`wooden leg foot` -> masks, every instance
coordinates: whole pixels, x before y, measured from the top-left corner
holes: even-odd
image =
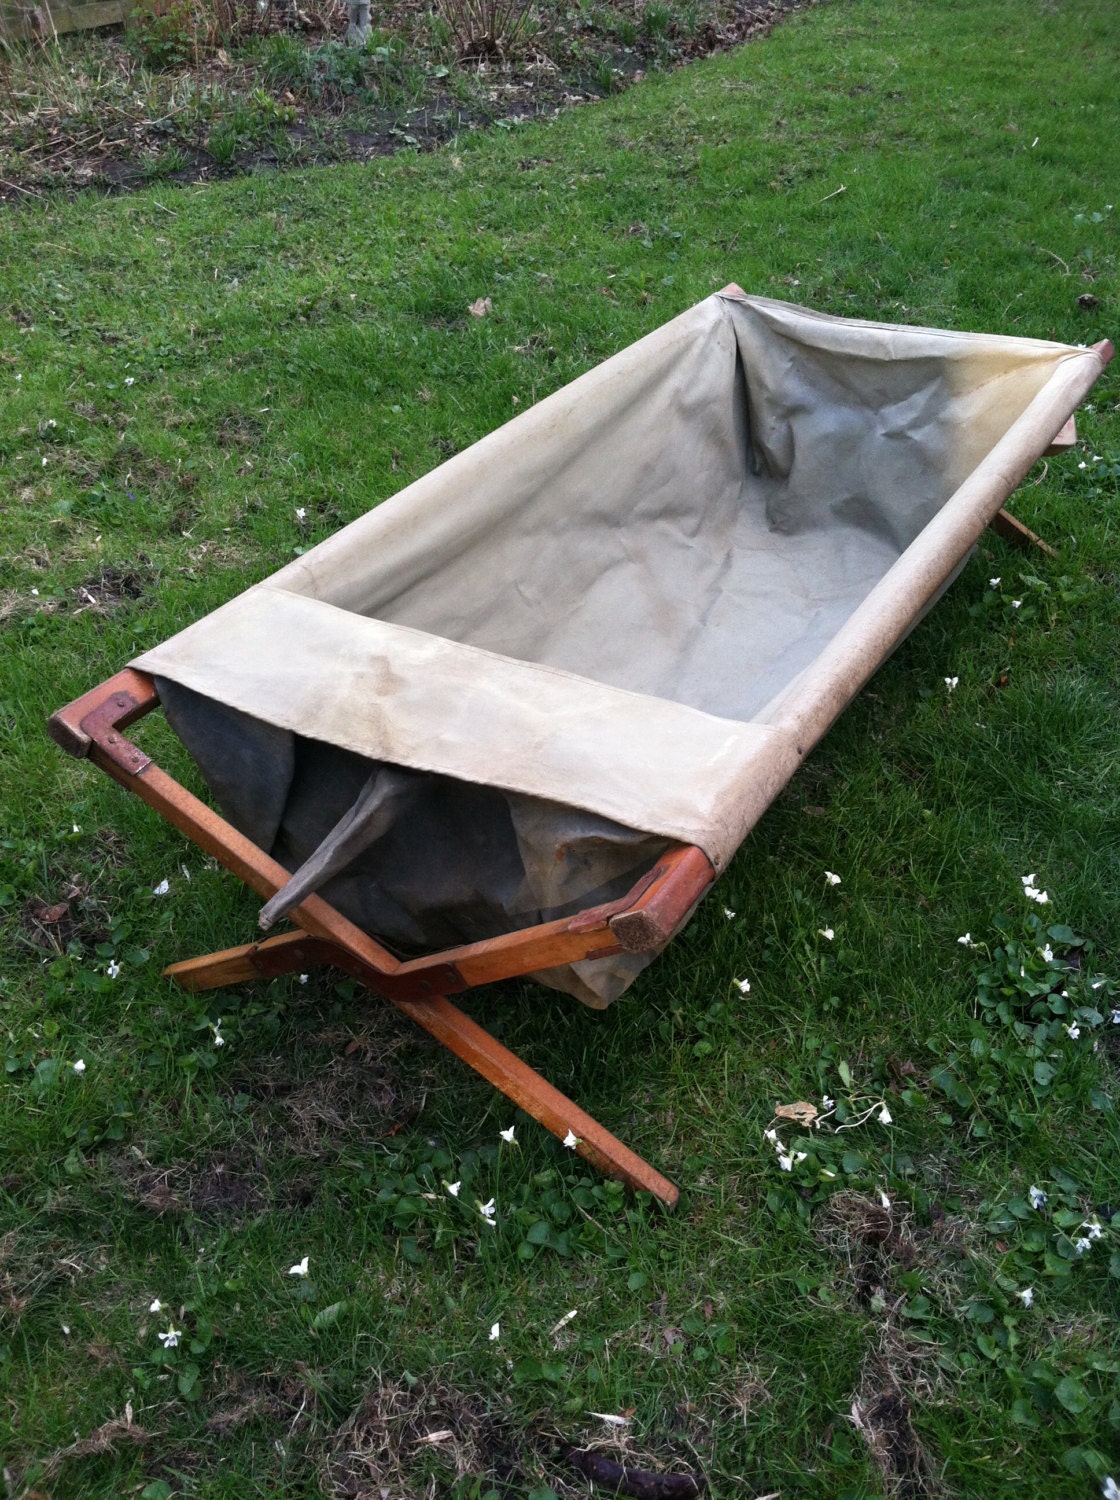
[[[1001,509],[988,525],[1003,539],[1019,549],[1025,550],[1038,549],[1048,557],[1055,558],[1059,555],[1056,550],[1004,509]]]
[[[633,1189],[647,1191],[671,1207],[678,1201],[679,1189],[649,1165],[443,996],[418,1000],[396,1000],[392,1002],[559,1139],[573,1135],[578,1143],[574,1149],[605,1175],[624,1182]]]
[[[311,968],[330,959],[329,950],[333,951],[333,945],[326,944],[302,931],[295,931],[262,941],[172,964],[163,973],[189,992],[201,992]]]

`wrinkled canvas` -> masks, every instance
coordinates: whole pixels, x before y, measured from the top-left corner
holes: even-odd
[[[157,676],[167,711],[230,820],[297,874],[265,912],[274,921],[313,888],[378,937],[408,953],[487,937],[623,894],[670,840],[699,844],[719,871],[810,747],[946,584],[983,528],[1074,409],[1102,366],[1096,353],[1047,342],[841,320],[732,290],[713,296],[472,446],[277,573],[133,663]],[[617,997],[645,960],[622,955],[539,976],[597,1005]]]

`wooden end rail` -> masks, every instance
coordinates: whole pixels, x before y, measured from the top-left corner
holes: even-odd
[[[679,1193],[675,1187],[448,1001],[447,996],[479,985],[601,956],[660,950],[685,921],[714,878],[713,866],[697,846],[671,846],[623,898],[564,918],[410,961],[401,961],[317,895],[310,895],[288,915],[301,930],[170,966],[166,972],[187,990],[203,990],[329,963],[346,971],[410,1016],[558,1137],[577,1136],[579,1153],[607,1174],[674,1204]],[[123,786],[132,791],[261,896],[270,897],[288,881],[289,872],[166,773],[124,735],[123,730],[157,706],[158,694],[152,677],[129,668],[52,715],[48,727],[52,738],[71,755],[88,758]]]

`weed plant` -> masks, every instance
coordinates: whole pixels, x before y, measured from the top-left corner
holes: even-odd
[[[0,476],[8,498],[0,573],[0,882],[5,1077],[0,1087],[0,1449],[13,1495],[78,1496],[574,1496],[588,1491],[568,1452],[585,1447],[657,1473],[704,1472],[712,1496],[1092,1498],[1120,1474],[1117,996],[1120,375],[1109,369],[1080,413],[1077,450],[1037,465],[1011,506],[1060,556],[1025,555],[986,535],[948,592],[816,749],[687,928],[617,1005],[601,1015],[519,983],[467,998],[482,1023],[684,1187],[675,1214],[615,1190],[392,1011],[328,972],[189,997],[160,976],[166,962],[248,940],[258,903],[137,801],[45,740],[48,713],[570,379],[728,281],[839,314],[1093,343],[1117,328],[1116,18],[1105,0],[1070,0],[1060,15],[1065,68],[1055,74],[1053,11],[1021,0],[853,0],[803,11],[761,42],[540,125],[462,137],[433,155],[7,208],[0,220]],[[186,755],[154,716],[137,733],[160,764],[194,786]]]

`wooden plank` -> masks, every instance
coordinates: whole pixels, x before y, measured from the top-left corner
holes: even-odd
[[[45,4],[18,8],[11,7],[0,10],[0,33],[6,37],[23,38],[34,36],[46,37],[123,23],[135,6],[135,0],[91,0],[91,3],[52,7]]]

